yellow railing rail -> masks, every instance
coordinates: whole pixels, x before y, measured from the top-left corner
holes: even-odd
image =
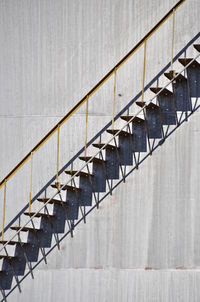
[[[117,70],[140,48],[144,43],[145,47],[146,52],[146,43],[149,38],[159,29],[162,24],[166,22],[171,15],[173,16],[173,31],[174,29],[174,13],[185,0],[180,0],[148,33],[120,60],[93,88],[59,121],[40,141],[8,174],[0,183],[0,188],[6,185],[6,184],[11,177],[12,177],[30,158],[32,162],[32,155],[42,147],[45,143],[54,133],[58,132],[57,147],[57,170],[56,177],[58,182],[59,153],[59,135],[60,127],[86,102],[88,102],[91,97],[114,73],[116,75]],[[143,87],[144,85],[145,65],[144,64],[143,79]],[[87,112],[88,110],[88,103],[87,105]],[[86,154],[86,147],[85,152]]]

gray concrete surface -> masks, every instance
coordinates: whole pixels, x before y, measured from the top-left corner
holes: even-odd
[[[200,244],[199,239],[199,183],[200,161],[198,156],[200,123],[200,115],[197,111],[169,140],[141,165],[140,169],[129,177],[126,183],[119,186],[112,197],[107,198],[99,210],[91,214],[86,225],[80,225],[76,232],[74,240],[67,238],[62,245],[61,252],[55,251],[49,256],[48,265],[41,264],[35,273],[35,281],[28,278],[23,282],[21,295],[15,290],[8,301],[115,301],[199,301],[200,296],[199,289]],[[67,111],[139,40],[177,1],[145,1],[131,0],[97,1],[92,0],[76,1],[25,0],[15,1],[0,1],[0,122],[1,130],[0,177],[2,178]],[[151,80],[170,59],[171,23],[169,22],[148,42],[147,53],[147,68],[146,81]],[[199,32],[199,4],[197,0],[188,0],[176,14],[175,54],[190,40]],[[118,73],[117,92],[123,95],[116,100],[116,110],[122,108],[141,88],[142,50]],[[98,94],[92,98],[89,108],[89,137],[96,133],[112,116],[112,78],[107,86]],[[84,144],[84,112],[82,108],[63,131],[62,138],[61,166]],[[7,214],[6,224],[27,202],[29,180],[27,164],[18,176],[8,183]],[[54,138],[34,159],[33,194],[55,173],[56,153]],[[184,267],[189,270],[175,270],[176,267]],[[145,267],[152,267],[157,270],[144,270]],[[0,196],[1,202],[3,195],[2,190]]]

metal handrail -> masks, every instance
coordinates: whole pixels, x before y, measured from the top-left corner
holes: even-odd
[[[114,73],[117,70],[144,44],[160,27],[179,7],[181,5],[186,1],[184,0],[180,0],[151,30],[124,56],[98,83],[71,109],[45,136],[41,139],[39,143],[35,145],[31,151],[8,173],[0,183],[0,189],[24,164],[28,161],[32,154],[39,150],[46,141],[57,131],[58,127],[60,127],[85,103],[87,99],[93,95]]]
[[[46,201],[42,207],[33,215],[31,217],[13,236],[13,237],[6,242],[0,250],[0,252],[5,249],[8,244],[21,232],[23,228],[27,226],[40,211],[46,207],[55,196],[61,192],[62,188],[69,184],[88,164],[92,162],[92,161],[108,144],[113,141],[116,136],[128,125],[132,122],[134,118],[138,116],[155,98],[157,98],[160,93],[165,89],[181,74],[186,70],[186,68],[190,66],[194,61],[200,57],[200,54],[199,54],[194,58],[178,73],[156,94],[155,94],[153,98],[150,99],[150,101],[146,102],[143,108],[142,108],[134,115],[132,117],[121,129],[114,134],[110,140],[101,147],[95,155],[94,155],[75,173],[73,175],[66,183],[61,186],[60,187],[54,195]]]

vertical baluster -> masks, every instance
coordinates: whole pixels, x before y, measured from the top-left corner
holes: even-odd
[[[29,215],[31,211],[31,203],[32,189],[32,168],[33,156],[33,152],[31,152],[30,163],[30,181],[29,196]]]
[[[116,69],[115,67],[114,74],[114,86],[113,97],[113,101],[112,116],[112,131],[114,128],[114,119],[115,109],[115,105],[116,91]]]
[[[59,184],[59,156],[60,140],[60,125],[58,125],[57,130],[57,162],[56,177],[56,184]]]
[[[87,155],[87,135],[88,121],[88,102],[89,96],[87,96],[86,101],[86,121],[85,136],[85,158]]]
[[[4,239],[4,235],[5,221],[5,217],[6,203],[6,181],[5,179],[4,186],[4,194],[3,209],[3,216],[2,231],[2,242]]]
[[[172,21],[172,35],[171,50],[171,71],[173,71],[173,59],[174,45],[174,38],[175,24],[175,11],[173,8]]]
[[[142,102],[144,102],[144,88],[145,80],[146,66],[146,48],[147,38],[144,42],[144,53],[143,66],[143,70],[142,85]]]

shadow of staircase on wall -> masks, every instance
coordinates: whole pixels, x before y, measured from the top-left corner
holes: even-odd
[[[139,101],[129,105],[129,109],[133,106],[140,108],[137,117],[128,113],[116,118],[115,125],[125,123],[117,129],[107,129],[100,135],[101,141],[93,143],[88,150],[93,150],[94,156],[81,156],[73,161],[73,167],[77,166],[76,162],[82,160],[84,164],[81,170],[70,169],[63,171],[69,179],[66,183],[51,182],[51,187],[56,191],[52,197],[42,196],[37,197],[38,211],[23,211],[22,215],[26,216],[28,220],[25,225],[11,225],[10,228],[14,233],[13,239],[1,241],[2,246],[0,257],[2,264],[0,275],[0,287],[3,297],[2,301],[6,301],[9,294],[17,287],[21,290],[20,284],[30,273],[33,278],[33,271],[43,259],[47,264],[47,256],[56,246],[59,250],[61,241],[68,235],[73,236],[74,229],[82,221],[86,222],[87,215],[101,203],[107,196],[112,194],[116,187],[123,182],[125,182],[127,177],[143,163],[148,157],[153,155],[154,151],[165,143],[170,136],[197,111],[200,106],[199,102],[200,94],[200,65],[198,61],[199,55],[193,58],[179,58],[179,62],[183,67],[183,71],[179,73],[173,70],[163,74],[170,82],[164,87],[151,87],[151,91],[155,94],[155,98],[148,102]],[[22,241],[20,233],[27,233],[27,241]],[[8,248],[11,244],[14,248],[14,253],[10,254]],[[104,134],[109,135],[110,139],[103,143]],[[200,51],[200,44],[193,45],[199,54]]]

